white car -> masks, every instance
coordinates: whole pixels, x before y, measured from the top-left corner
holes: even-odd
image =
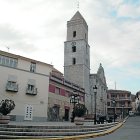
[[[133,111],[129,111],[129,116],[134,116],[134,112]]]

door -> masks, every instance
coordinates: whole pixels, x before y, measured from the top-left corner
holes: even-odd
[[[33,106],[31,105],[26,105],[25,108],[25,113],[24,120],[32,120],[33,116]]]
[[[64,117],[65,121],[69,121],[69,109],[65,109],[65,116]]]

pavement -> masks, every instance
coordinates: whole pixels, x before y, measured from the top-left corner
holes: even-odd
[[[112,133],[111,134],[99,137],[86,139],[87,140],[140,140],[140,116],[135,116],[133,117],[129,117],[124,125],[119,129]]]

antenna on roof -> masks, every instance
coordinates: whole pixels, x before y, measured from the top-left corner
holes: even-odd
[[[10,48],[11,47],[6,46],[6,48],[8,49],[8,53]]]

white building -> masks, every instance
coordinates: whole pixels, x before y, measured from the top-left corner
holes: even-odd
[[[52,70],[53,66],[45,63],[34,60],[17,55],[2,51],[0,51],[0,100],[5,99],[12,99],[15,103],[15,109],[10,113],[12,120],[21,121],[26,120],[39,121],[43,121],[47,120],[48,97],[49,77],[49,75]]]

